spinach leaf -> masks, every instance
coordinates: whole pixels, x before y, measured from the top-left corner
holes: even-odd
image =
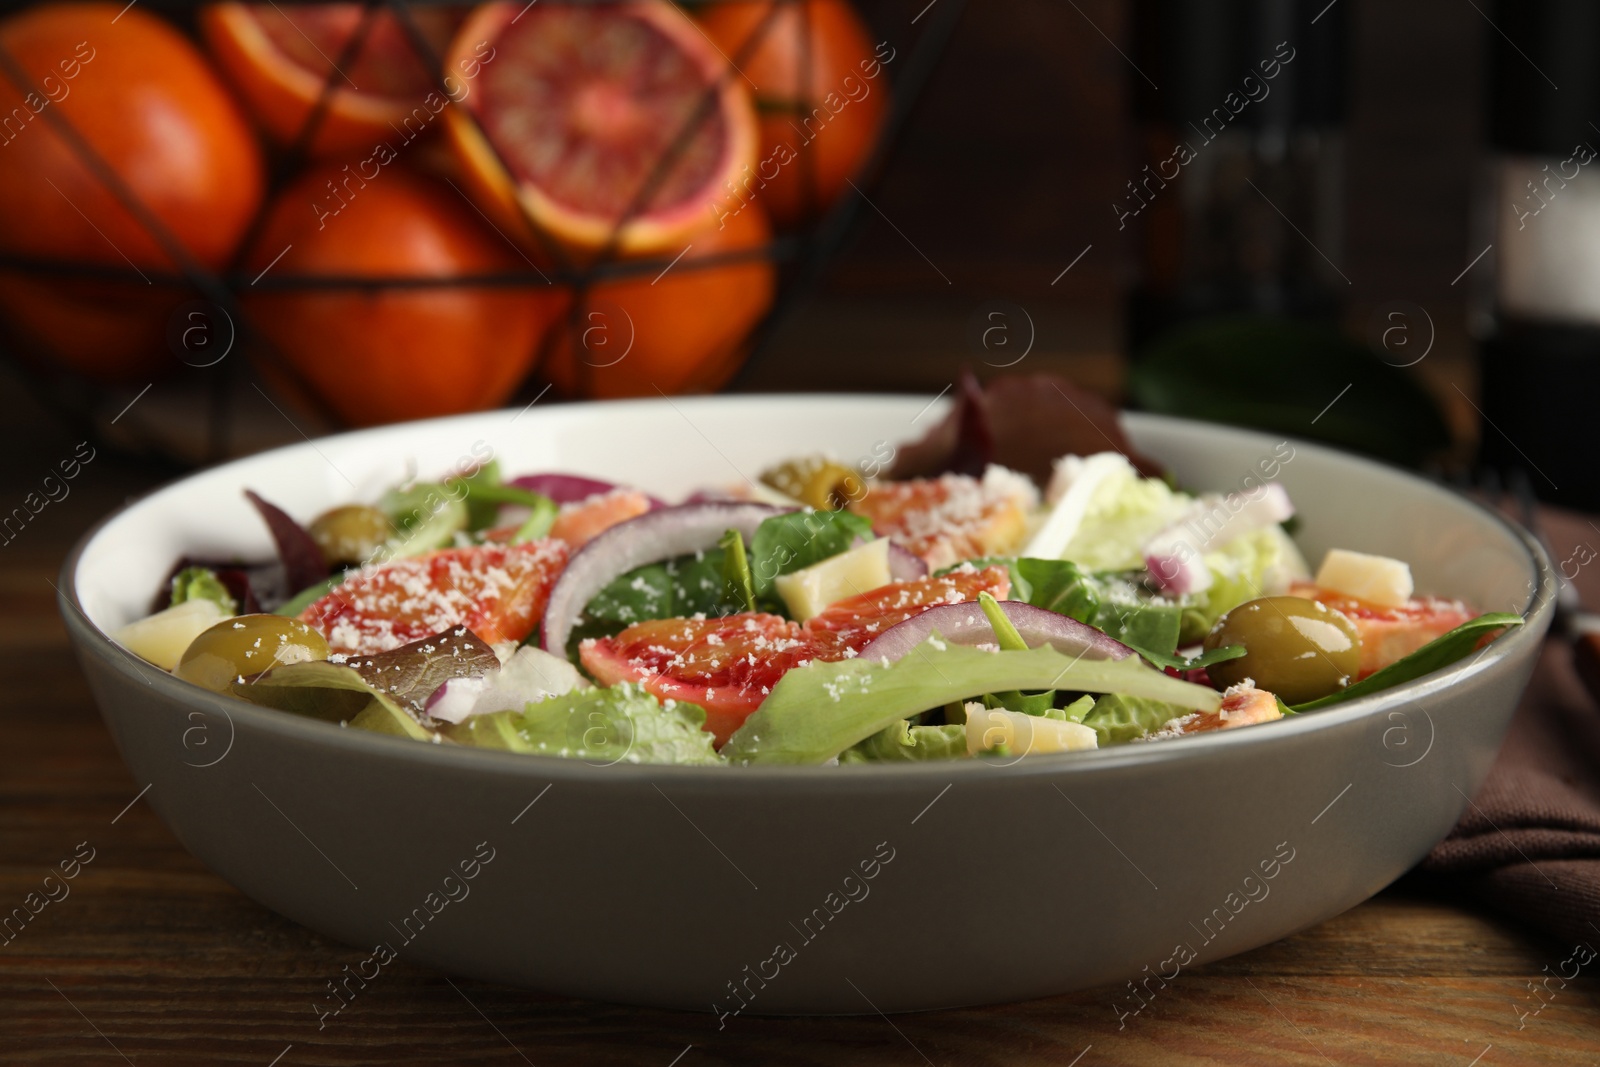
[[[792,511],[773,516],[760,523],[752,538],[749,553],[749,563],[756,599],[764,603],[774,602],[773,584],[776,577],[802,569],[849,549],[857,539],[870,540],[874,537],[869,520],[848,511]]]
[[[1027,592],[1015,595],[1029,603],[1092,624],[1099,615],[1103,605],[1102,591],[1094,580],[1071,561],[1022,558],[1015,561],[1014,579],[1019,578]]]
[[[973,567],[1006,566],[1012,582],[1010,598],[1062,614],[1095,627],[1123,643],[1170,658],[1178,643],[1184,604],[1152,593],[1131,573],[1088,573],[1071,561],[1024,557],[1013,559],[992,557],[972,561]]]
[[[1200,668],[1242,657],[1247,654],[1247,649],[1240,645],[1231,645],[1205,651],[1189,660],[1175,654],[1169,655],[1142,648],[1136,645],[1130,645],[1143,657],[1154,665],[1165,668],[1169,667],[1180,671]]]
[[[745,611],[756,611],[756,601],[751,570],[747,558],[742,534],[737,529],[728,529],[717,544],[724,554],[723,565],[723,577],[725,586],[738,601]]]
[[[643,621],[696,615],[721,616],[745,610],[735,591],[730,589],[725,574],[727,552],[719,548],[658,563],[644,565],[615,578],[591,599],[568,639],[566,651],[569,661],[578,662],[578,646],[585,639],[612,636],[629,626]]]
[[[1483,637],[1496,630],[1521,625],[1525,620],[1519,615],[1512,613],[1488,613],[1468,621],[1435,639],[1409,655],[1340,691],[1318,699],[1292,706],[1295,712],[1315,710],[1384,690],[1415,679],[1456,662],[1472,652]]]
[[[584,612],[586,620],[618,623],[618,629],[646,620],[687,616],[699,613],[710,615],[728,614],[743,608],[731,594],[724,579],[726,552],[720,548],[640,567],[615,578],[591,599]]]

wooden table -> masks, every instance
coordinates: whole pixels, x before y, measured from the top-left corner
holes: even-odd
[[[350,951],[266,911],[202,868],[156,819],[114,751],[67,645],[50,584],[74,537],[124,496],[152,484],[152,473],[103,454],[85,469],[66,500],[49,505],[16,539],[0,547],[0,677],[4,678],[5,742],[0,748],[0,908],[9,913],[82,841],[96,851],[65,898],[48,905],[0,950],[0,1062],[7,1064],[232,1064],[289,1067],[311,1064],[614,1063],[656,1067],[732,1064],[1033,1064],[1184,1063],[1340,1064],[1361,1062],[1468,1065],[1600,1063],[1600,986],[1591,974],[1577,978],[1518,1028],[1518,1013],[1533,1007],[1529,983],[1563,960],[1571,947],[1540,942],[1506,924],[1403,884],[1324,924],[1262,949],[1186,973],[1119,1031],[1112,987],[1008,1006],[894,1017],[771,1019],[743,1016],[719,1031],[713,1017],[584,1002],[451,978],[397,961],[383,982],[319,1033],[312,1005],[327,978],[350,960]],[[71,447],[71,441],[40,427],[14,435],[0,485],[5,512]]]

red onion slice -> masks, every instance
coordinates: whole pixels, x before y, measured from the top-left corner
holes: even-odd
[[[1176,595],[1203,592],[1211,586],[1212,576],[1202,557],[1236,537],[1283,522],[1294,514],[1294,506],[1280,483],[1267,483],[1254,493],[1201,498],[1177,521],[1165,528],[1146,544],[1144,554],[1148,572],[1153,582],[1166,592]]]
[[[545,495],[558,504],[563,504],[580,501],[620,488],[617,484],[584,476],[561,473],[537,473],[520,476],[510,480],[505,484]],[[664,502],[649,495],[652,509],[665,507]]]
[[[862,658],[895,661],[903,657],[935,631],[943,638],[956,644],[973,645],[996,642],[996,634],[977,601],[933,607],[886,630],[860,652]],[[1064,654],[1092,659],[1121,659],[1134,654],[1134,650],[1092,627],[1064,615],[1018,601],[1002,601],[1000,606],[1030,648],[1047,644]]]
[[[888,554],[888,563],[891,577],[898,581],[912,580],[925,577],[930,573],[927,563],[920,557],[896,542],[891,541]]]
[[[606,529],[573,555],[551,593],[541,624],[541,644],[548,653],[566,658],[565,646],[573,626],[589,601],[614,578],[638,567],[714,547],[728,529],[737,529],[749,540],[761,522],[785,509],[754,503],[701,503],[661,508]]]

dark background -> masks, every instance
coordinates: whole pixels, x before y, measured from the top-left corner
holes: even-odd
[[[985,369],[970,326],[988,302],[1005,299],[1026,310],[1036,326],[1036,346],[1018,369],[1058,370],[1112,393],[1121,381],[1122,293],[1131,272],[1131,229],[1119,235],[1111,205],[1138,170],[1129,119],[1132,68],[1116,48],[1129,51],[1129,4],[1116,0],[979,0],[968,5],[946,53],[875,188],[854,232],[814,298],[796,308],[737,384],[758,389],[833,387],[939,391],[963,362]],[[1474,221],[1480,199],[1485,73],[1493,26],[1466,0],[1335,0],[1345,6],[1350,35],[1344,248],[1331,255],[1351,281],[1345,328],[1364,337],[1373,307],[1405,299],[1426,309],[1437,331],[1437,344],[1416,370],[1443,406],[1459,439],[1476,436],[1476,416],[1450,383],[1473,395],[1476,377],[1467,332],[1469,301],[1491,274],[1492,253],[1454,287],[1451,282],[1490,239]],[[1050,282],[1090,244],[1094,247],[1054,286]],[[880,16],[904,6],[863,5]]]

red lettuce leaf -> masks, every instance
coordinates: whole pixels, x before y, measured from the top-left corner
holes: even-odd
[[[293,593],[325,580],[329,574],[329,566],[320,549],[307,530],[281,509],[268,502],[251,490],[246,489],[245,494],[266,523],[284,568],[286,587]]]
[[[901,447],[889,475],[896,479],[934,476],[945,473],[980,474],[986,465],[993,462],[1028,475],[1041,485],[1049,483],[1054,459],[1067,454],[1085,455],[1106,451],[1122,452],[1146,477],[1163,473],[1159,464],[1134,450],[1120,426],[1115,408],[1097,394],[1054,374],[1007,375],[996,378],[981,388],[969,371],[964,374],[957,403],[944,420],[921,439]]]

